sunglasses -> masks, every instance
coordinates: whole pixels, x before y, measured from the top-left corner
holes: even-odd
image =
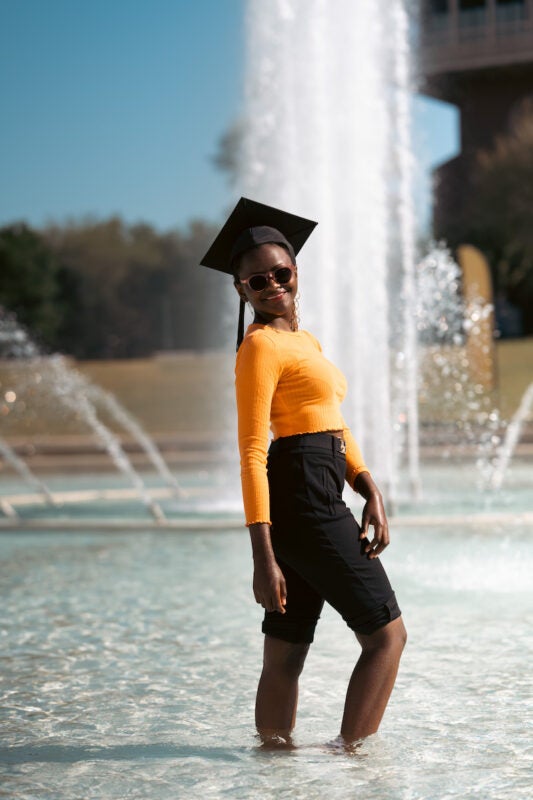
[[[244,279],[239,279],[240,283],[244,284],[254,291],[259,292],[266,288],[270,279],[273,278],[276,283],[280,285],[288,284],[291,280],[295,272],[293,267],[286,266],[284,267],[280,267],[270,272],[254,274]]]

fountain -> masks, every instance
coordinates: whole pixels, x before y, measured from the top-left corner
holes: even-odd
[[[490,485],[493,490],[500,490],[503,484],[506,472],[521,436],[522,431],[526,420],[531,413],[533,406],[533,383],[530,383],[524,394],[518,407],[509,424],[503,441],[494,460],[492,473],[490,477]]]
[[[28,383],[35,383],[35,378],[43,391],[76,416],[92,431],[108,453],[116,467],[132,485],[135,496],[145,505],[157,523],[163,523],[165,517],[160,507],[129,459],[118,438],[98,416],[97,408],[91,398],[102,404],[139,442],[166,483],[172,487],[174,494],[181,496],[185,495],[175,478],[170,472],[161,455],[139,424],[109,393],[93,385],[76,370],[68,365],[65,359],[57,355],[43,360],[36,346],[23,328],[17,324],[15,317],[0,309],[0,341],[4,356],[16,357],[26,365],[26,377],[17,388],[18,394],[23,393]],[[0,440],[0,455],[14,468],[27,484],[36,487],[47,503],[56,506],[57,502],[49,488],[33,474],[26,464],[5,441]],[[10,497],[4,497],[1,502],[4,513],[10,517],[17,516]],[[83,493],[78,499],[87,499]],[[30,495],[29,502],[36,500]]]
[[[324,746],[337,733],[346,681],[355,659],[354,639],[326,605],[302,681],[294,750],[283,752],[258,749],[253,727],[253,698],[261,657],[260,617],[251,592],[251,562],[243,526],[238,483],[223,460],[184,470],[189,495],[177,496],[174,477],[151,455],[174,506],[165,506],[166,520],[147,520],[136,505],[111,538],[102,515],[97,531],[77,508],[69,526],[78,535],[65,537],[63,519],[51,519],[49,532],[36,535],[10,518],[0,525],[3,679],[0,694],[4,716],[0,765],[5,796],[102,796],[114,800],[130,795],[172,800],[177,796],[241,797],[370,798],[530,799],[531,793],[531,741],[523,718],[530,684],[532,539],[531,467],[519,458],[508,468],[533,400],[531,385],[506,430],[492,396],[470,378],[466,334],[490,309],[471,301],[467,319],[460,297],[460,271],[445,247],[436,243],[415,268],[408,110],[409,56],[406,6],[399,0],[248,0],[248,127],[245,142],[241,192],[321,220],[301,259],[303,324],[315,332],[348,376],[351,393],[345,414],[398,511],[391,516],[392,544],[382,556],[401,603],[410,636],[391,703],[379,733],[348,755]],[[60,358],[41,359],[20,327],[0,324],[0,343],[9,341],[29,366],[28,383],[38,377],[67,408],[83,408],[85,420],[121,463],[124,454],[101,426],[100,409],[141,441],[135,424],[104,390],[87,383]],[[75,475],[60,475],[64,494],[48,489],[55,501],[67,502]],[[38,517],[45,514],[46,487],[24,474],[37,493]],[[154,488],[143,488],[124,466],[135,492],[155,497]],[[183,529],[179,536],[160,535],[166,527]],[[232,370],[221,357],[221,372]]]
[[[248,4],[245,132],[239,188],[243,195],[319,220],[319,226],[299,258],[301,268],[302,316],[306,326],[317,335],[326,353],[345,371],[350,391],[344,406],[348,421],[378,479],[391,501],[397,498],[400,469],[415,495],[419,488],[416,327],[412,311],[415,300],[415,231],[412,195],[413,166],[409,106],[412,89],[408,15],[403,0],[389,0],[375,13],[375,4],[341,0],[333,14],[327,1],[302,4],[299,0],[285,0],[266,4],[255,0]]]
[[[25,483],[35,488],[42,495],[44,502],[53,506],[57,505],[55,500],[52,494],[46,485],[41,480],[36,477],[26,464],[9,445],[6,441],[0,439],[0,455],[20,476]],[[0,506],[6,516],[13,517],[17,516],[15,511],[7,499],[2,498],[0,501]]]
[[[391,0],[376,15],[373,3],[340,0],[336,15],[324,0],[302,4],[302,0],[277,0],[269,4],[252,0],[247,5],[246,121],[239,178],[240,193],[319,219],[319,226],[301,255],[302,323],[319,336],[325,351],[347,374],[349,391],[344,407],[346,420],[351,426],[399,524],[406,524],[406,516],[396,515],[404,506],[414,510],[421,496],[420,433],[439,444],[444,434],[443,455],[463,452],[474,458],[478,487],[501,487],[521,424],[511,426],[501,448],[505,425],[492,398],[471,377],[464,342],[467,328],[491,311],[481,303],[465,306],[460,295],[460,271],[444,246],[434,243],[427,255],[416,254],[412,189],[414,160],[410,127],[410,99],[413,89],[408,2]],[[42,371],[43,386],[65,406],[82,416],[158,523],[163,522],[161,509],[131,464],[117,436],[100,418],[101,410],[137,441],[177,501],[172,510],[179,515],[202,512],[202,501],[193,506],[144,430],[116,399],[55,356]],[[15,355],[31,360],[40,357],[23,330],[2,319],[0,341],[10,341]],[[238,485],[225,507],[233,516],[218,523],[222,527],[239,517]],[[49,502],[48,489],[26,472],[23,477]],[[25,466],[11,449],[10,462],[22,477]],[[213,498],[207,487],[195,489],[213,509]],[[427,420],[419,424],[419,402]],[[427,417],[435,417],[435,427],[428,426]]]
[[[409,2],[395,0],[379,5],[340,0],[333,15],[329,3],[318,0],[303,5],[301,0],[281,0],[267,4],[254,0],[248,2],[245,127],[238,187],[241,194],[319,220],[319,226],[300,255],[303,324],[318,336],[327,355],[345,371],[350,389],[344,404],[346,417],[393,510],[402,502],[417,503],[421,490],[419,401],[442,417],[442,396],[448,402],[447,420],[436,425],[459,440],[455,446],[475,457],[479,487],[488,487],[504,427],[494,398],[478,380],[465,339],[492,315],[493,307],[481,298],[461,296],[461,271],[443,244],[433,243],[426,254],[417,253],[413,190],[414,157],[410,121],[410,99],[415,89]],[[497,475],[506,461],[501,455]]]

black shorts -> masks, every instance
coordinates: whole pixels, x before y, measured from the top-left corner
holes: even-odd
[[[271,443],[268,456],[268,473],[272,522],[271,535],[274,552],[287,584],[286,613],[265,612],[262,629],[265,634],[293,643],[310,643],[325,600],[338,611],[351,629],[360,634],[369,634],[401,615],[395,596],[379,558],[370,559],[364,552],[366,541],[359,541],[360,527],[342,499],[346,467],[344,444],[340,438],[326,433],[312,433],[280,438]]]

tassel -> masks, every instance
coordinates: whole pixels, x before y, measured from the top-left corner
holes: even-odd
[[[246,304],[242,297],[240,301],[239,313],[238,326],[237,341],[236,350],[238,351],[239,347],[243,340],[244,336],[244,320],[245,308]]]

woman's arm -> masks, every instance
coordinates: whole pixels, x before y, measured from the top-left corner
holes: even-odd
[[[286,586],[284,577],[277,563],[273,552],[270,535],[270,525],[263,523],[257,523],[249,526],[250,535],[252,547],[254,566],[253,589],[256,602],[260,604],[268,611],[277,611],[285,614],[286,594]]]
[[[359,474],[369,471],[364,461],[361,451],[348,426],[344,422],[343,429],[343,436],[346,446],[346,480],[353,489],[356,480]]]
[[[366,502],[363,509],[360,539],[367,538],[369,525],[374,527],[374,538],[365,546],[365,551],[370,558],[376,558],[390,543],[388,524],[381,494],[378,489],[369,472],[359,472],[352,487],[365,498]]]
[[[256,601],[267,610],[285,613],[286,593],[285,579],[275,559],[270,536],[270,509],[267,470],[267,455],[272,397],[279,379],[280,365],[270,339],[262,336],[255,336],[244,341],[239,350],[236,366],[236,390],[238,417],[239,444],[241,456],[241,477],[246,520],[250,533],[254,565],[253,589]]]
[[[235,374],[235,381],[238,421],[238,436],[240,453],[242,493],[247,526],[257,523],[270,523],[269,491],[267,473],[267,452],[269,440],[272,398],[278,382],[280,373],[280,365],[276,350],[269,338],[264,335],[253,335],[244,339],[237,354]]]
[[[365,464],[362,454],[349,428],[346,426],[343,431],[346,444],[346,478],[350,486],[357,492],[363,496],[366,501],[363,511],[360,539],[368,538],[368,529],[371,524],[374,529],[374,538],[364,547],[370,558],[376,558],[390,542],[388,524],[381,494]]]

